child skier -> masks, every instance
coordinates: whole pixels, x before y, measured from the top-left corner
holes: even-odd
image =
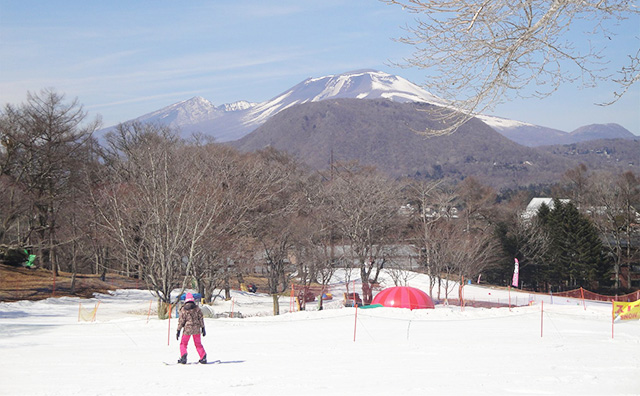
[[[177,363],[187,364],[187,348],[189,340],[193,335],[194,344],[200,357],[199,363],[206,364],[207,360],[205,350],[201,342],[201,335],[206,337],[205,325],[203,315],[201,309],[196,305],[192,293],[187,293],[185,300],[185,304],[179,309],[179,319],[176,337],[177,341],[180,337],[180,332],[184,327],[184,332],[180,344],[180,351],[181,357]]]

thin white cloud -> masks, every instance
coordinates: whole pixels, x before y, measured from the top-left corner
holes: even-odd
[[[97,103],[87,107],[87,109],[98,110],[102,108],[125,105],[126,104],[143,103],[151,101],[156,101],[159,99],[171,98],[180,97],[192,97],[202,92],[197,90],[190,90],[188,91],[174,92],[163,94],[152,95],[135,97],[133,98],[122,100],[104,103]]]
[[[74,65],[73,68],[76,70],[100,70],[102,67],[106,67],[111,65],[120,64],[124,63],[129,58],[140,53],[140,50],[125,50],[112,53],[104,54],[91,58],[85,59]]]

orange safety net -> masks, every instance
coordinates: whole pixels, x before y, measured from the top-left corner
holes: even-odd
[[[576,298],[588,300],[603,301],[615,301],[630,302],[640,300],[640,290],[635,292],[624,295],[618,296],[611,296],[603,295],[593,292],[586,290],[582,288],[572,290],[563,292],[552,293],[555,296],[559,296],[563,297]]]
[[[98,307],[100,303],[101,302],[99,302],[95,304],[94,308],[90,309],[86,308],[83,308],[81,303],[79,304],[78,321],[85,321],[92,322],[96,320],[96,316]]]

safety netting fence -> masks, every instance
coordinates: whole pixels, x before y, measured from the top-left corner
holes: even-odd
[[[550,294],[559,297],[566,297],[582,299],[596,301],[604,301],[608,302],[612,301],[621,302],[630,302],[640,300],[640,290],[628,294],[617,296],[619,295],[612,296],[608,295],[604,295],[589,291],[581,287],[581,288],[568,291],[552,293]]]
[[[93,308],[82,307],[82,303],[79,303],[78,317],[78,321],[93,322],[96,320],[97,311],[100,304],[100,300],[94,304]]]

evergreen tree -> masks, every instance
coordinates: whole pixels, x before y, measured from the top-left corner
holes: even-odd
[[[599,269],[604,260],[602,244],[595,227],[587,217],[583,216],[571,202],[563,203],[555,198],[553,209],[549,209],[546,205],[542,206],[538,213],[541,225],[549,235],[551,239],[551,243],[546,259],[549,264],[545,274],[545,280],[550,284],[559,288],[567,287],[572,288],[583,286],[590,286],[592,282],[596,281],[601,273]]]

